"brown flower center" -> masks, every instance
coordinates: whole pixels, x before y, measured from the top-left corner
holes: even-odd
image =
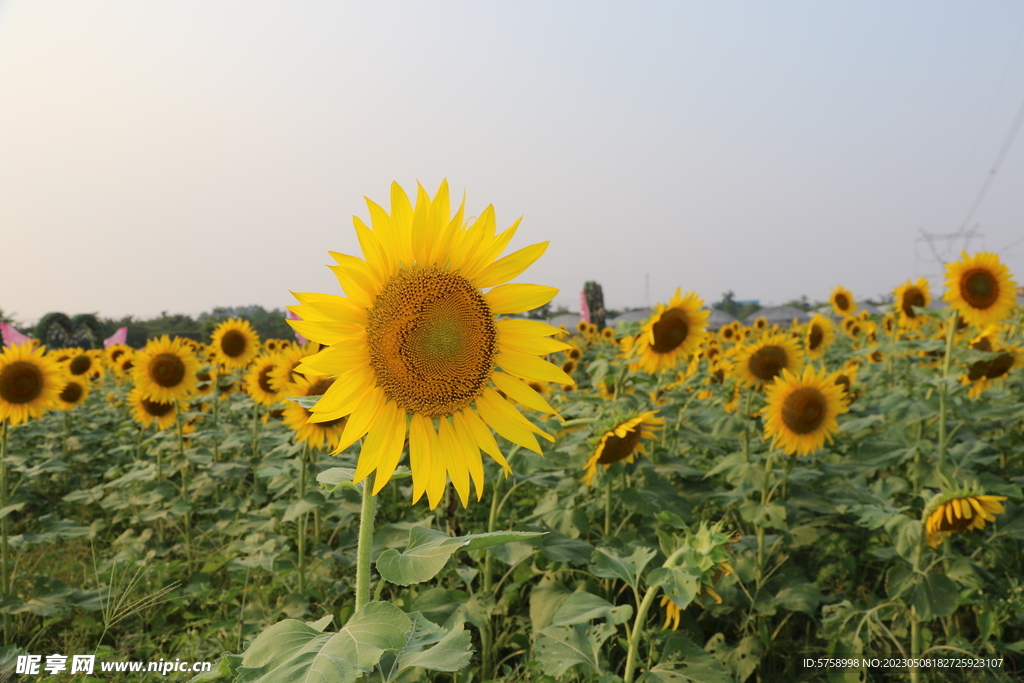
[[[369,312],[367,335],[371,361],[377,381],[387,396],[407,412],[437,417],[450,415],[467,406],[480,395],[490,379],[497,350],[497,331],[491,311],[481,291],[460,274],[437,266],[402,270],[385,285]]]
[[[640,439],[640,425],[627,432],[626,437],[620,437],[614,434],[610,435],[605,441],[600,455],[597,462],[601,464],[611,464],[626,459],[631,455],[638,444]]]
[[[1007,353],[1003,353],[991,360],[985,373],[986,377],[990,379],[994,379],[1002,376],[1008,373],[1014,366],[1014,359],[1013,355]]]
[[[803,435],[811,433],[818,429],[825,419],[827,403],[825,397],[818,388],[811,387],[802,387],[790,393],[783,402],[781,413],[782,420],[789,430],[799,435]]]
[[[653,324],[652,329],[654,340],[650,347],[657,353],[662,354],[671,352],[681,345],[687,338],[690,329],[686,312],[677,308],[670,308],[662,313],[658,321]]]
[[[142,399],[141,404],[146,413],[153,417],[162,417],[173,411],[175,406],[173,402],[167,403],[160,402],[147,399]]]
[[[89,370],[92,364],[91,358],[88,356],[83,354],[74,358],[69,365],[69,369],[72,375],[77,375],[75,376],[86,374]]]
[[[273,364],[269,364],[261,368],[257,377],[257,381],[260,388],[265,392],[269,394],[274,394],[276,393],[270,385],[269,378],[269,374],[274,370],[275,366]]]
[[[850,303],[849,298],[844,294],[840,293],[835,295],[834,302],[837,308],[841,311],[846,311],[850,308]]]
[[[748,370],[761,382],[769,382],[779,375],[782,370],[788,367],[788,357],[784,348],[774,345],[767,345],[754,352],[750,357],[748,363]]]
[[[248,338],[243,332],[233,329],[226,332],[221,339],[220,346],[222,352],[230,358],[237,358],[241,356],[245,353],[248,346]]]
[[[960,279],[960,293],[965,302],[973,308],[983,310],[992,306],[999,297],[999,282],[990,270],[983,268],[973,268],[964,273]]]
[[[61,401],[70,404],[77,404],[84,392],[83,387],[78,383],[74,381],[70,381],[63,389],[59,396]]]
[[[148,367],[148,371],[151,381],[164,388],[175,388],[184,380],[186,370],[184,362],[178,355],[171,353],[161,353],[152,358]]]
[[[15,361],[0,370],[0,398],[10,404],[23,404],[31,402],[40,396],[43,390],[44,380],[43,373],[37,365],[28,361]]]
[[[914,318],[918,315],[913,309],[914,306],[921,308],[925,307],[925,300],[924,293],[916,287],[910,287],[905,291],[900,305],[903,312],[908,318]]]
[[[808,349],[815,352],[822,344],[824,337],[824,332],[819,324],[816,323],[811,326],[808,336]]]

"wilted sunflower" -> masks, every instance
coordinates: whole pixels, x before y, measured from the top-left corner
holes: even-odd
[[[914,311],[914,307],[927,308],[931,301],[930,287],[926,278],[920,276],[916,282],[907,281],[895,290],[895,306],[901,325],[908,327],[921,325],[928,317]]]
[[[973,529],[984,529],[986,522],[995,522],[994,515],[1004,513],[1004,508],[1000,501],[1007,500],[1005,496],[984,495],[980,489],[961,489],[938,494],[929,502],[924,511],[925,526],[927,540],[930,546],[936,547],[955,531],[965,531]]]
[[[966,322],[980,329],[1005,319],[1016,304],[1016,285],[1008,269],[995,253],[983,252],[970,256],[962,251],[961,260],[946,266],[946,291],[943,297],[959,314]]]
[[[833,337],[832,322],[819,314],[815,314],[808,324],[804,338],[804,348],[812,359],[819,360],[824,356],[825,349],[831,344]]]
[[[597,471],[597,465],[602,464],[607,468],[619,461],[632,462],[636,453],[647,455],[641,439],[656,439],[655,431],[663,429],[664,419],[657,416],[657,411],[648,411],[622,422],[603,434],[595,451],[583,468],[586,473],[582,480],[584,484],[590,486]]]
[[[270,373],[278,367],[279,359],[278,354],[264,354],[257,357],[246,374],[245,379],[248,395],[257,403],[268,407],[276,404],[284,398],[284,393],[280,391],[275,391],[270,382]]]
[[[71,410],[84,402],[88,396],[90,387],[89,382],[80,377],[71,377],[58,395],[57,408],[61,410]]]
[[[736,368],[741,381],[748,386],[761,386],[772,381],[784,370],[796,374],[803,368],[803,360],[795,342],[786,335],[776,334],[749,343],[739,351]]]
[[[710,311],[702,310],[703,302],[693,291],[681,297],[681,287],[677,289],[667,306],[659,303],[655,312],[643,326],[641,334],[637,338],[632,353],[638,356],[638,367],[648,374],[654,374],[661,370],[674,368],[680,362],[687,359],[698,350],[706,334],[705,328]]]
[[[144,392],[141,387],[136,387],[130,392],[128,401],[133,419],[144,427],[148,427],[155,423],[158,430],[168,429],[176,423],[177,405],[173,400],[165,402],[144,398]]]
[[[136,353],[134,360],[134,378],[136,386],[142,389],[145,398],[162,403],[172,402],[178,399],[186,399],[195,392],[198,382],[196,374],[199,369],[199,362],[189,347],[184,344],[180,338],[176,337],[172,340],[166,334],[159,338],[149,340],[145,348]]]
[[[811,366],[806,366],[802,376],[784,370],[766,390],[766,406],[761,413],[765,419],[765,437],[773,437],[773,445],[779,446],[789,455],[796,454],[803,456],[822,448],[838,430],[837,416],[848,411],[843,399],[843,389],[832,381],[823,368],[816,370]]]
[[[312,421],[327,421],[349,416],[337,453],[365,435],[354,478],[357,483],[375,471],[374,495],[392,478],[408,434],[413,503],[426,493],[431,509],[440,502],[449,476],[464,506],[468,504],[471,479],[479,500],[485,483],[481,449],[509,472],[510,468],[488,427],[513,442],[540,454],[535,434],[553,440],[496,392],[543,413],[557,412],[526,383],[532,380],[572,384],[571,378],[541,357],[567,348],[566,344],[548,338],[559,330],[538,320],[498,319],[494,316],[528,311],[552,301],[557,289],[529,284],[508,284],[546,251],[547,242],[532,245],[499,259],[518,227],[518,222],[497,235],[494,208],[488,205],[473,223],[466,220],[464,200],[452,217],[446,180],[432,200],[419,185],[415,209],[398,183],[392,183],[391,214],[367,198],[373,229],[353,217],[364,258],[331,252],[338,265],[332,267],[347,296],[296,294],[301,304],[289,308],[303,320],[288,321],[301,335],[329,347],[303,360],[298,370],[316,375],[339,375],[339,379],[313,408]]]
[[[348,418],[343,417],[321,422],[313,422],[309,420],[312,414],[309,410],[293,401],[287,401],[283,413],[284,422],[293,430],[297,441],[307,443],[311,448],[319,449],[326,445],[331,448],[335,448],[340,441]],[[290,397],[321,396],[327,393],[335,381],[334,377],[315,376],[308,379],[299,375],[294,383],[287,386],[282,393]]]
[[[840,285],[837,285],[830,295],[830,302],[836,313],[843,317],[852,316],[856,310],[856,305],[852,293]]]
[[[20,345],[6,347],[0,355],[0,421],[7,420],[12,427],[33,418],[41,417],[45,411],[56,406],[59,394],[66,382],[67,376],[66,369],[45,354],[45,346],[33,348],[33,344],[26,343]]]
[[[236,369],[245,368],[259,354],[260,346],[259,336],[247,320],[232,318],[219,324],[212,335],[211,344],[218,363],[229,369]]]

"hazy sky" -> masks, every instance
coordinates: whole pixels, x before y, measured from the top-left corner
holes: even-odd
[[[418,178],[432,195],[445,176],[455,194],[467,193],[470,216],[492,203],[502,227],[524,217],[511,249],[550,239],[549,252],[519,279],[562,289],[556,301],[576,310],[583,281],[599,281],[609,308],[643,305],[648,273],[651,302],[666,301],[678,285],[716,302],[724,291],[777,304],[802,294],[823,300],[839,282],[864,298],[891,291],[911,275],[937,273],[918,230],[945,233],[959,230],[1024,101],[1024,2],[693,3],[505,2],[277,2],[0,0],[0,308],[27,323],[50,311],[146,316],[250,304],[278,307],[294,303],[288,290],[338,292],[327,250],[360,254],[350,216],[368,217],[363,195],[386,205],[392,179],[412,191]],[[1010,149],[973,219],[985,236],[971,248],[997,250],[1024,284],[1024,131]]]

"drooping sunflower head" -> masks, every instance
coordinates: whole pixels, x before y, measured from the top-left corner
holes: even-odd
[[[842,317],[847,317],[853,315],[856,311],[856,305],[852,293],[841,285],[837,285],[833,290],[830,296],[830,302],[835,312]]]
[[[737,370],[743,383],[749,386],[761,387],[772,381],[784,370],[797,374],[803,367],[803,362],[796,343],[786,335],[768,335],[767,337],[748,343],[738,354]]]
[[[535,435],[552,438],[518,412],[511,400],[546,413],[557,413],[527,382],[573,383],[571,378],[541,357],[569,348],[566,344],[550,339],[559,329],[535,320],[495,319],[501,315],[519,313],[543,306],[557,294],[555,288],[509,283],[545,252],[548,243],[535,244],[501,258],[519,223],[498,234],[493,207],[487,207],[473,223],[466,220],[464,202],[452,216],[446,181],[432,200],[420,186],[414,207],[400,185],[392,184],[391,213],[367,199],[373,229],[356,217],[354,221],[364,258],[331,252],[337,264],[332,268],[347,296],[296,293],[301,305],[289,307],[300,319],[288,323],[306,338],[328,347],[304,359],[297,370],[309,376],[340,376],[333,389],[313,407],[314,420],[350,417],[335,453],[365,436],[354,479],[358,482],[375,472],[373,493],[377,493],[391,477],[401,457],[407,433],[415,503],[426,492],[431,508],[439,504],[449,477],[463,504],[468,504],[471,480],[479,499],[484,485],[481,448],[508,471],[508,466],[488,427],[527,449],[541,453]]]
[[[603,433],[592,456],[584,466],[585,474],[582,481],[589,487],[597,470],[597,465],[602,464],[606,469],[613,464],[621,461],[632,462],[636,454],[647,454],[641,439],[653,439],[657,437],[656,431],[663,428],[664,419],[657,416],[657,411],[648,411],[616,424]]]
[[[41,417],[45,411],[56,407],[59,394],[66,382],[68,372],[62,365],[46,355],[44,347],[26,343],[19,345],[6,347],[0,355],[0,421],[7,419],[13,427],[32,418]]]
[[[245,376],[245,381],[248,395],[258,404],[266,406],[274,406],[284,398],[283,392],[277,391],[272,387],[269,374],[279,366],[278,353],[267,353],[257,357],[250,367]]]
[[[824,356],[825,349],[831,344],[833,337],[833,327],[831,321],[817,313],[810,321],[807,326],[804,337],[804,348],[812,359],[819,360]]]
[[[706,334],[706,324],[710,311],[702,310],[703,302],[693,291],[682,295],[678,288],[667,306],[659,303],[653,316],[645,323],[633,349],[633,353],[639,356],[638,364],[641,369],[649,374],[654,374],[661,370],[673,368],[681,362],[685,361],[698,350]]]
[[[965,321],[978,328],[1001,322],[1009,315],[1016,303],[1016,285],[1008,269],[999,259],[998,255],[990,252],[982,252],[969,256],[962,251],[961,260],[946,266],[946,291],[943,297]]]
[[[165,335],[157,339],[152,339],[135,355],[133,372],[136,386],[142,389],[145,398],[162,403],[166,403],[189,398],[196,390],[198,383],[196,375],[199,369],[199,361],[178,336],[172,339]]]
[[[71,410],[85,402],[90,390],[90,383],[82,378],[71,376],[58,396],[57,408],[61,410]]]
[[[219,324],[213,333],[211,343],[217,362],[228,369],[238,369],[245,368],[260,352],[260,341],[259,336],[247,320],[231,318]]]
[[[843,400],[843,389],[832,381],[823,368],[817,370],[812,366],[807,366],[801,375],[784,371],[766,389],[766,406],[762,413],[765,418],[765,437],[773,437],[773,443],[787,453],[803,456],[820,449],[838,432],[837,416],[849,410]]]
[[[131,409],[131,413],[134,420],[144,427],[149,427],[155,423],[158,430],[168,429],[176,423],[177,415],[177,404],[174,400],[162,401],[146,398],[142,387],[135,387],[129,395],[128,404]]]
[[[920,276],[916,282],[907,281],[895,289],[895,308],[901,325],[908,327],[917,326],[923,323],[928,317],[914,311],[915,307],[920,308],[928,308],[931,301],[930,287],[926,278]]]
[[[974,350],[997,354],[989,358],[970,363],[965,374],[961,376],[961,384],[970,385],[969,398],[977,398],[987,389],[1001,383],[1010,372],[1020,367],[1024,361],[1024,357],[1018,344],[1006,345],[1000,343],[1000,330],[998,325],[991,325],[969,343]]]
[[[995,522],[995,515],[1005,512],[1001,501],[1008,499],[1004,496],[986,495],[980,487],[959,487],[953,490],[941,492],[931,499],[926,506],[923,514],[927,541],[932,547],[936,547],[955,531],[965,532],[972,529],[983,529],[987,522]]]

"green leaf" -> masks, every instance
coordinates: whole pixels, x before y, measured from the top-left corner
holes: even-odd
[[[617,631],[616,626],[606,623],[596,625],[578,624],[570,626],[549,626],[539,633],[535,647],[535,657],[546,675],[561,676],[570,668],[578,664],[584,664],[595,672],[600,673],[599,661],[601,646]]]
[[[377,665],[384,651],[403,648],[412,623],[407,615],[390,603],[371,602],[353,616],[338,633],[323,634],[315,627],[291,618],[281,621],[262,632],[248,647],[237,670],[236,683],[291,683],[295,681],[336,681],[340,683],[353,683]]]
[[[742,683],[747,680],[759,664],[764,648],[763,644],[758,636],[748,636],[739,641],[735,647],[731,647],[726,644],[724,634],[716,633],[705,643],[705,650],[710,653],[730,672],[737,683]]]
[[[633,609],[631,605],[626,605],[618,607],[598,596],[587,592],[576,592],[569,596],[561,605],[554,615],[551,625],[556,626],[566,626],[589,622],[600,618],[607,619],[609,623],[616,624],[624,623],[632,617]]]
[[[380,667],[385,683],[396,680],[404,670],[415,667],[437,671],[456,672],[468,666],[472,656],[471,637],[460,622],[449,631],[427,620],[420,612],[413,612],[408,615],[413,623],[406,646],[397,653],[387,653],[381,658]]]
[[[432,578],[441,570],[452,555],[460,549],[477,550],[515,541],[521,541],[542,536],[543,532],[526,532],[504,531],[455,537],[450,537],[438,531],[417,526],[410,529],[409,542],[404,552],[400,553],[393,549],[386,550],[377,559],[376,566],[382,577],[389,582],[399,585],[406,586],[426,581]]]
[[[593,552],[591,569],[592,573],[601,578],[618,578],[629,584],[634,590],[638,590],[640,576],[644,568],[657,553],[656,551],[645,547],[637,547],[629,558],[622,558],[611,549],[599,548]]]
[[[674,634],[666,641],[660,661],[653,667],[638,678],[638,683],[734,683],[733,678],[721,663],[682,634]]]
[[[813,583],[800,583],[783,588],[775,595],[775,602],[782,607],[793,612],[803,612],[814,618],[821,599],[820,587]]]
[[[352,488],[358,491],[362,492],[362,481],[358,484],[353,484],[355,470],[348,468],[331,468],[320,472],[317,476],[317,481],[321,484],[321,488],[329,492],[332,492],[340,488],[345,487]]]
[[[323,396],[316,396],[285,397],[288,400],[294,402],[310,411]]]
[[[6,506],[0,509],[0,520],[6,517],[13,512],[21,510],[25,505],[25,501]]]
[[[957,584],[944,575],[936,574],[925,574],[920,580],[915,587],[910,599],[917,609],[919,617],[924,620],[951,615],[958,608],[959,594]]]
[[[663,567],[652,571],[648,577],[648,585],[653,586],[662,586],[665,594],[681,609],[685,609],[693,600],[700,591],[700,578],[689,573],[678,567],[667,568]]]
[[[567,588],[550,576],[545,576],[533,589],[530,594],[529,607],[531,621],[534,633],[538,632],[551,625],[554,615],[563,603],[567,600],[571,593]]]

